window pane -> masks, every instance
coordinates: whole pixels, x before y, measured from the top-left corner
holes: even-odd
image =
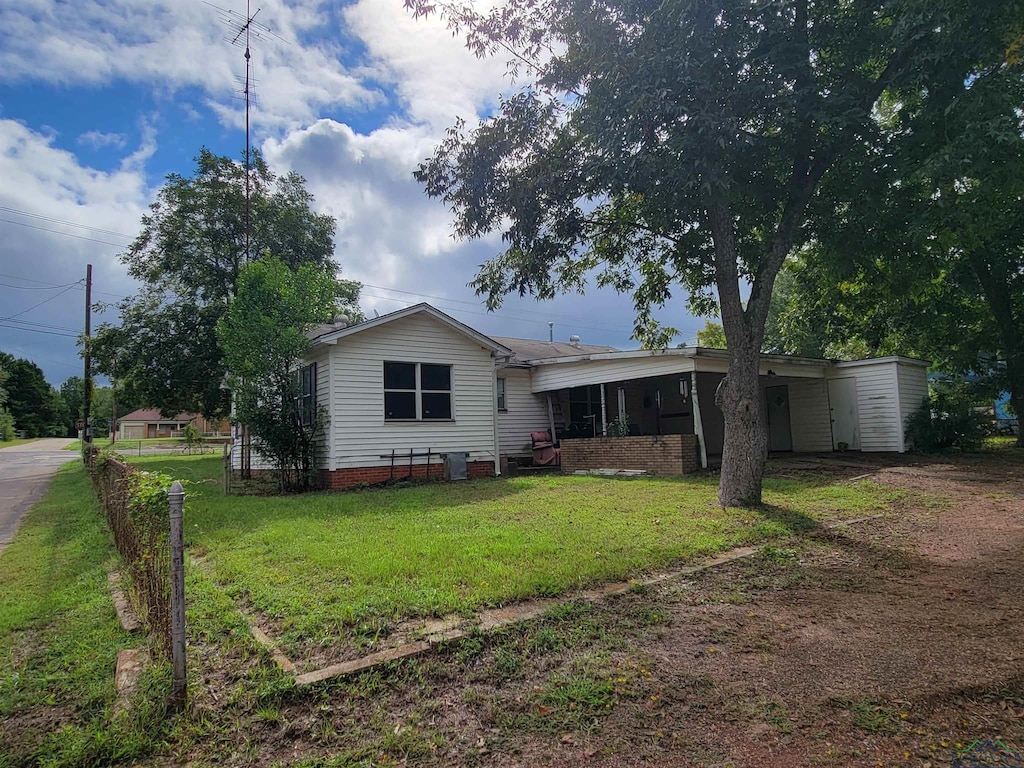
[[[385,392],[385,419],[416,419],[416,397],[414,392]]]
[[[384,362],[384,389],[409,389],[411,390],[416,388],[416,367],[415,363]]]
[[[506,378],[498,378],[496,382],[497,386],[497,407],[501,410],[506,410]]]
[[[451,367],[447,365],[441,365],[421,364],[421,389],[425,391],[434,390],[443,390],[447,391],[451,389]]]
[[[424,393],[422,396],[423,419],[452,419],[451,402],[451,395],[448,393]]]

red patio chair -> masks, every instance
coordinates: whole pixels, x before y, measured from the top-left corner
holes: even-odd
[[[546,431],[536,431],[531,433],[532,448],[533,454],[533,464],[539,466],[560,466],[560,449],[555,447],[551,439],[550,434]]]

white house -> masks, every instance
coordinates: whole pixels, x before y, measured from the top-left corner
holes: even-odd
[[[621,351],[611,347],[486,336],[424,303],[361,323],[321,326],[312,333],[313,349],[302,365],[303,395],[326,409],[329,421],[318,452],[326,487],[339,488],[403,477],[441,476],[446,455],[464,457],[469,477],[499,474],[501,457],[530,456],[530,432],[550,431],[560,439],[600,437],[619,416],[632,436],[685,435],[697,452],[692,466],[713,466],[721,459],[724,425],[722,414],[714,404],[714,392],[727,370],[727,351],[703,348]],[[905,420],[927,395],[926,362],[898,356],[848,362],[786,356],[762,355],[761,381],[772,452],[819,452],[835,450],[906,451]],[[240,468],[243,451],[237,438],[232,447],[233,465]],[[250,460],[253,469],[266,468],[254,451]]]

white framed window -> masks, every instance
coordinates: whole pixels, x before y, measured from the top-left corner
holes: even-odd
[[[503,376],[496,379],[497,407],[499,411],[507,411],[506,380]]]
[[[384,361],[384,413],[386,421],[410,421],[453,420],[452,398],[452,365],[438,364]]]
[[[300,387],[299,404],[300,417],[302,426],[311,426],[315,424],[317,407],[316,396],[317,362],[299,368]]]

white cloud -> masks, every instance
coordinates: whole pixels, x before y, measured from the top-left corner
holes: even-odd
[[[243,51],[223,39],[232,36],[231,29],[220,20],[225,14],[201,0],[158,2],[151,0],[87,0],[72,3],[38,0],[0,6],[0,82],[10,83],[41,81],[64,86],[107,84],[119,80],[172,89],[191,87],[203,89],[224,120],[239,120],[239,106],[232,96],[244,71]],[[256,122],[266,126],[293,126],[317,117],[323,107],[364,105],[380,101],[381,95],[363,83],[341,63],[343,49],[335,43],[305,43],[310,34],[321,40],[340,39],[341,33],[328,13],[314,0],[298,4],[277,0],[265,0],[257,20],[273,27],[275,35],[264,35],[252,45],[261,107]],[[226,5],[237,5],[231,0],[221,0]]]
[[[590,342],[632,347],[633,308],[629,297],[591,287],[586,296],[568,296],[540,304],[529,297],[509,297],[499,313],[487,313],[480,298],[466,285],[475,275],[479,265],[501,250],[500,238],[464,243],[451,238],[451,216],[440,202],[428,199],[412,174],[417,163],[430,154],[436,140],[428,126],[390,125],[363,135],[334,120],[321,120],[280,140],[268,140],[262,148],[270,165],[279,170],[293,169],[307,178],[307,188],[315,195],[317,209],[337,217],[336,256],[344,276],[364,282],[363,308],[382,313],[425,300],[487,334],[546,338],[548,320],[556,321],[558,339],[577,332]],[[695,334],[694,322],[685,313],[681,299],[659,314],[666,323],[687,329],[687,337]]]
[[[435,15],[424,19],[414,19],[404,8],[401,0],[360,0],[345,10],[345,18],[350,28],[366,44],[370,58],[366,66],[381,80],[393,84],[411,120],[426,122],[439,131],[451,125],[458,116],[471,121],[484,108],[495,103],[498,95],[509,86],[505,62],[499,58],[478,59],[465,48],[462,38],[453,36],[442,19]]]
[[[147,185],[142,166],[155,147],[155,133],[146,128],[144,141],[117,169],[107,172],[83,166],[72,153],[54,146],[52,136],[38,133],[13,120],[0,120],[0,207],[0,234],[5,246],[0,252],[0,281],[26,286],[62,285],[84,279],[87,264],[94,264],[95,301],[113,301],[135,289],[117,258],[134,233],[153,192]],[[37,331],[68,329],[73,333],[83,327],[84,293],[77,287],[17,319],[46,325],[33,331],[0,327],[0,349],[36,359],[54,384],[75,373],[77,354],[75,339]],[[27,290],[5,287],[0,295],[0,318],[10,317],[55,294],[42,290]],[[116,320],[114,316],[96,319]]]
[[[78,136],[77,143],[81,145],[97,149],[106,147],[123,148],[126,143],[126,138],[124,134],[118,133],[95,131],[88,131]]]

